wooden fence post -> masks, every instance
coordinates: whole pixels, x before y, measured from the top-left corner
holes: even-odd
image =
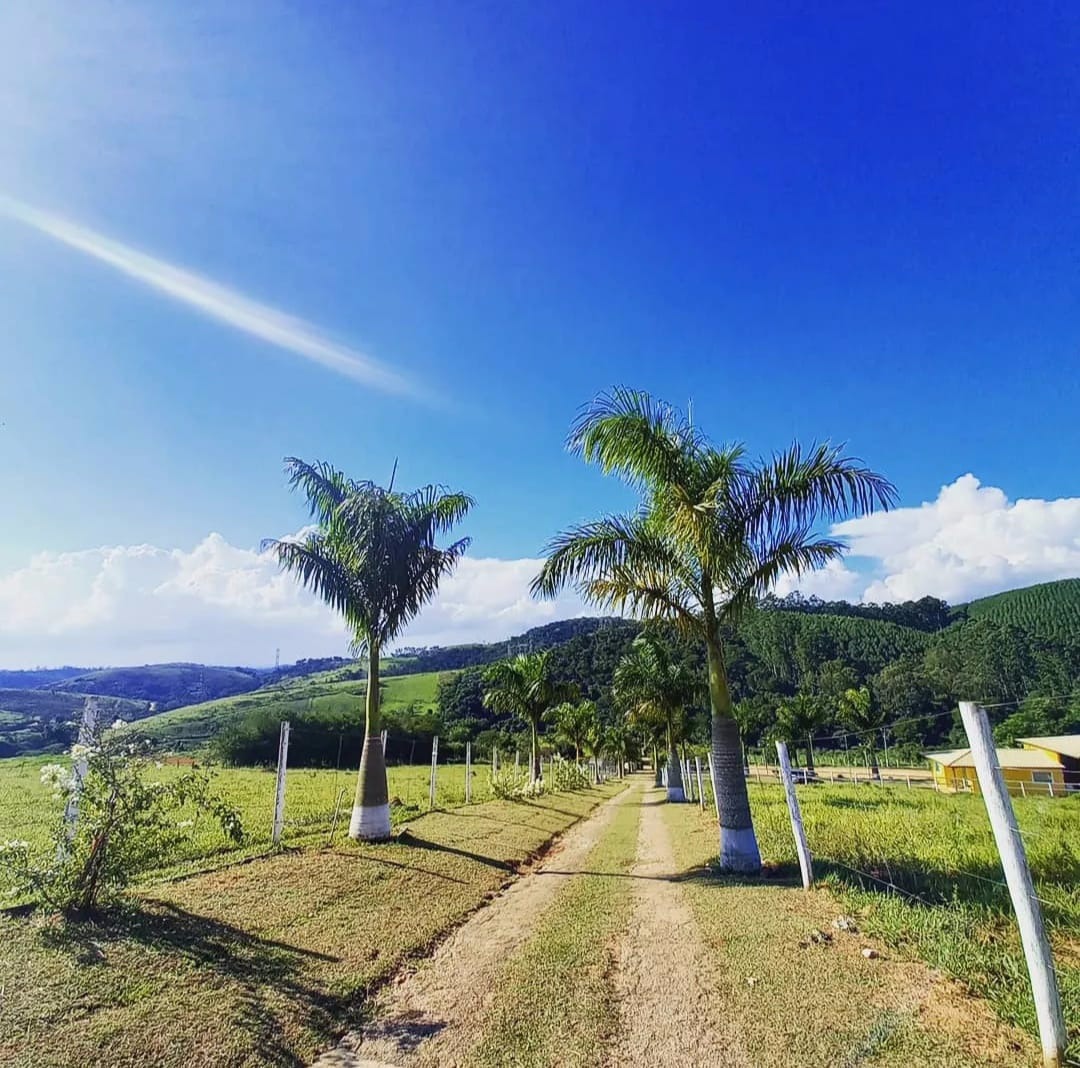
[[[434,808],[435,804],[436,792],[437,761],[438,751],[438,735],[433,738],[432,748],[431,765],[429,789],[429,810]]]
[[[779,761],[781,777],[783,781],[802,877],[804,889],[809,890],[813,881],[812,862],[795,790],[786,743],[778,740],[776,744]]]
[[[1031,981],[1045,1068],[1059,1068],[1063,1065],[1067,1035],[1049,941],[1019,830],[1004,779],[998,763],[990,725],[985,710],[973,702],[960,702],[960,712],[975,764],[979,782],[1017,919]]]
[[[472,754],[471,747],[471,741],[466,741],[466,769],[465,792],[465,803],[470,805],[471,801]]]
[[[285,807],[286,787],[286,776],[290,726],[289,721],[282,721],[280,725],[275,801],[272,830],[272,843],[278,846],[283,832]]]
[[[704,812],[704,795],[702,785],[702,778],[701,761],[699,756],[695,756],[695,765],[699,810]]]

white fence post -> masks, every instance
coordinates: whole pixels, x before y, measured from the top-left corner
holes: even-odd
[[[699,807],[699,811],[704,811],[704,795],[702,785],[702,774],[700,757],[696,755],[695,760],[696,777]]]
[[[990,725],[984,709],[972,702],[960,702],[961,717],[971,748],[981,789],[1016,915],[1031,981],[1045,1067],[1059,1068],[1063,1065],[1067,1035],[1053,963],[1051,949],[1019,830],[1003,776],[998,763]]]
[[[471,804],[471,789],[472,767],[472,760],[471,741],[466,741],[466,769],[465,792],[465,804]]]
[[[437,735],[433,737],[432,749],[430,779],[429,790],[429,810],[434,808],[436,795],[437,760],[438,752],[438,745],[439,739]]]
[[[720,813],[716,777],[712,757],[711,748],[707,756],[710,781],[713,795],[715,812],[718,823],[720,819]]]
[[[77,825],[79,800],[83,784],[88,771],[88,756],[83,752],[75,759],[71,787],[65,807],[64,820],[66,827],[66,836],[69,841],[74,837]],[[78,745],[88,748],[93,747],[98,734],[98,718],[100,710],[100,700],[96,697],[87,697],[84,702],[78,740]],[[61,846],[59,852],[62,853],[66,850]]]
[[[492,757],[492,773],[495,774],[499,771],[499,767],[498,750],[497,746],[493,746]]]
[[[795,790],[786,743],[779,740],[776,744],[780,767],[780,772],[783,782],[796,845],[804,889],[809,890],[813,881],[812,862]]]
[[[387,729],[383,729],[381,733],[381,742],[383,753],[384,761],[385,763],[385,758],[387,746],[387,741],[388,733]]]
[[[286,790],[286,775],[290,726],[289,721],[282,721],[280,726],[275,801],[272,831],[272,843],[278,846],[283,832]]]

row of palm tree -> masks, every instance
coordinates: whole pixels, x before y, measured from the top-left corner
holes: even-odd
[[[553,597],[569,586],[598,608],[653,622],[670,623],[705,646],[711,721],[711,755],[717,784],[721,868],[741,872],[758,871],[761,862],[749,808],[739,731],[726,671],[722,629],[769,592],[782,575],[801,575],[840,557],[845,546],[819,530],[820,526],[892,505],[896,492],[888,481],[830,444],[791,448],[768,459],[752,461],[742,445],[715,446],[676,409],[634,389],[617,388],[588,404],[570,431],[568,447],[605,473],[617,475],[639,493],[639,506],[627,515],[610,515],[564,530],[549,543],[543,567],[532,585],[535,596]],[[357,838],[384,837],[390,832],[385,769],[379,740],[378,657],[434,595],[440,579],[451,571],[467,547],[468,538],[440,548],[435,542],[467,514],[471,498],[432,485],[408,494],[349,479],[328,465],[286,460],[291,485],[306,493],[316,529],[301,539],[270,542],[281,564],[343,614],[354,635],[354,646],[368,655],[367,730],[350,833]],[[540,707],[539,683],[513,664],[495,671],[500,692],[519,694],[524,709]],[[638,701],[638,716],[668,720],[667,700],[656,693]],[[534,720],[531,766],[536,775],[538,722]],[[643,644],[639,653],[643,661],[656,654]],[[545,692],[548,709],[560,698]]]

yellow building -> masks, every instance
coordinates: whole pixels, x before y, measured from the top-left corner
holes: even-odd
[[[1066,785],[1073,789],[1080,787],[1080,735],[1071,735],[1067,736],[1048,736],[1018,739],[1025,748],[1045,753],[1057,761],[1064,768],[1064,778]]]
[[[1051,753],[1038,748],[1022,749],[1000,748],[996,750],[998,762],[1010,793],[1055,796],[1065,794],[1065,771],[1060,760]],[[950,792],[980,792],[974,759],[969,748],[924,754],[930,763],[936,788]]]

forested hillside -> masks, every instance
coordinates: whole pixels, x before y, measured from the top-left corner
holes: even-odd
[[[1020,627],[1035,637],[1051,643],[1077,643],[1080,639],[1080,578],[1036,585],[987,597],[959,607],[957,611],[971,619],[984,619]]]
[[[769,599],[725,635],[731,685],[747,744],[764,745],[775,731],[778,707],[803,694],[817,717],[813,732],[824,746],[842,748],[847,727],[839,714],[840,695],[850,688],[867,685],[885,723],[891,723],[890,742],[905,747],[910,758],[926,747],[963,741],[955,711],[959,699],[974,699],[995,706],[990,712],[1003,742],[1028,734],[1080,731],[1080,627],[1065,624],[1079,582],[1065,582],[976,602],[955,614],[946,603],[931,598],[899,605],[850,605],[799,598]],[[621,621],[573,638],[554,649],[556,674],[598,702],[605,720],[617,717],[610,703],[610,682],[616,664],[637,632],[638,625]],[[481,668],[469,668],[441,684],[440,713],[449,732],[473,737],[514,727],[485,711],[481,702]],[[703,651],[670,631],[666,638],[677,653],[704,676]],[[697,736],[706,739],[705,700],[696,712]],[[919,626],[899,624],[903,618]]]

